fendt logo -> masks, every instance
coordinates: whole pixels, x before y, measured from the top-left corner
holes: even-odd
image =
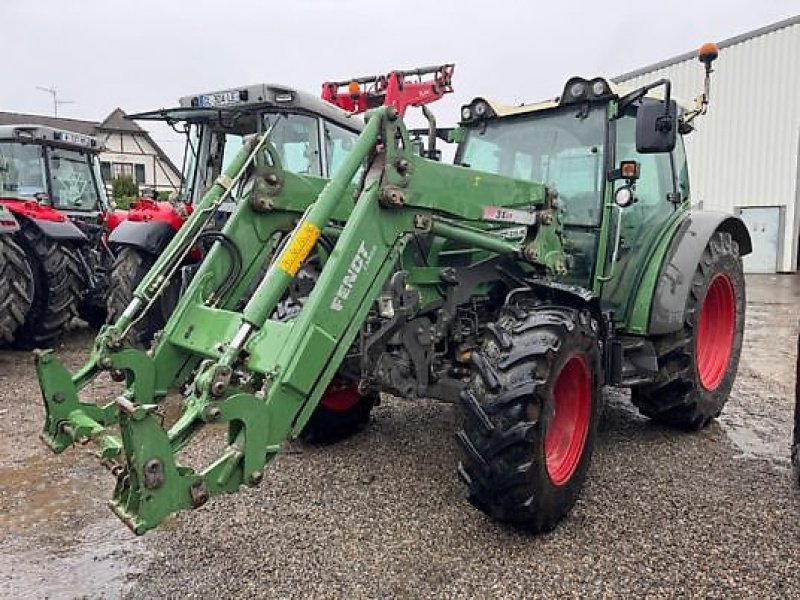
[[[344,301],[348,298],[361,272],[367,268],[374,254],[376,248],[373,244],[372,249],[368,250],[363,240],[350,264],[341,284],[331,302],[330,309],[337,311],[342,311]]]

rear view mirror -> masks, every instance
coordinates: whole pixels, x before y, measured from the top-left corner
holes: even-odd
[[[677,106],[673,100],[663,101],[648,98],[644,98],[637,111],[636,126],[636,148],[638,153],[645,154],[670,152],[675,148],[677,133]]]

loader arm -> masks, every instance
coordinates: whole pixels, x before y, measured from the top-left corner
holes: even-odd
[[[100,457],[117,478],[111,508],[138,535],[154,527],[175,511],[198,507],[217,494],[260,483],[265,465],[280,452],[283,443],[302,430],[359,332],[368,311],[399,262],[409,237],[421,233],[468,244],[489,254],[507,256],[527,267],[553,273],[563,267],[560,218],[555,218],[544,186],[434,162],[412,155],[408,133],[396,109],[387,106],[368,114],[367,125],[336,177],[329,181],[284,173],[267,133],[250,141],[233,160],[138,287],[132,302],[116,322],[101,331],[87,364],[73,376],[47,351],[38,355],[37,368],[47,415],[42,438],[57,453],[78,441],[92,441],[100,446]],[[124,331],[165,288],[181,260],[232,186],[241,180],[251,184],[222,231],[222,237],[206,257],[153,348],[146,352],[124,347]],[[344,224],[312,290],[299,314],[289,322],[271,319],[277,304],[332,220]],[[207,425],[227,425],[227,446],[214,461],[199,470],[184,465],[176,457]],[[117,398],[98,402],[80,399],[80,391],[104,370],[125,384]],[[518,243],[487,230],[487,214],[497,216],[496,206],[517,207],[502,219],[525,224],[530,234]],[[171,426],[165,428],[160,406],[168,391],[186,389],[183,412]],[[351,182],[362,163],[367,165],[354,202]]]

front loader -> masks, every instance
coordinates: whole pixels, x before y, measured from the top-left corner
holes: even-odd
[[[371,108],[386,105],[395,106],[402,116],[408,107],[424,106],[451,92],[453,64],[399,71],[393,71],[386,75],[353,78],[342,82],[323,83],[321,98],[289,86],[278,84],[260,84],[190,95],[180,98],[178,107],[130,115],[131,119],[164,121],[177,130],[182,129],[186,137],[183,185],[178,198],[171,202],[143,197],[134,202],[128,211],[114,213],[125,217],[109,236],[109,243],[117,254],[110,274],[111,288],[108,298],[109,322],[114,322],[130,301],[135,287],[191,213],[195,205],[241,146],[243,137],[273,126],[271,142],[282,159],[282,167],[289,172],[328,178],[336,173],[363,127],[363,121],[358,115]],[[130,341],[146,348],[157,331],[161,329],[174,308],[181,286],[177,279],[149,312],[130,329]],[[197,247],[190,253],[181,269],[183,280],[189,278],[203,253],[203,247]],[[216,225],[221,224],[233,203],[234,197],[218,212]]]
[[[574,77],[556,101],[511,108],[479,98],[461,109],[461,125],[450,134],[459,144],[455,166],[420,157],[396,108],[388,105],[367,113],[366,126],[331,181],[286,171],[268,130],[248,139],[144,277],[119,319],[102,329],[87,363],[72,376],[50,350],[37,354],[37,368],[47,415],[42,438],[57,453],[76,443],[96,443],[102,461],[117,478],[111,509],[139,535],[179,510],[198,507],[216,495],[261,483],[265,466],[290,438],[299,436],[334,380],[357,385],[360,392],[451,399],[464,406],[464,421],[456,436],[463,453],[457,469],[472,504],[495,518],[534,532],[549,531],[570,511],[586,479],[599,417],[602,385],[631,387],[635,404],[649,417],[687,430],[703,427],[722,411],[737,370],[743,324],[744,286],[740,256],[751,250],[746,228],[736,217],[692,211],[681,140],[707,105],[707,89],[693,110],[680,113],[665,79],[627,93],[603,80]],[[235,189],[240,199],[149,352],[126,345],[126,333],[157,300],[207,225]],[[80,398],[88,384],[102,372],[122,383],[119,395],[97,402]],[[223,449],[211,463],[196,465],[192,442],[225,429]],[[279,310],[302,273],[313,283],[294,312]],[[168,393],[175,389],[183,394],[182,414],[171,421],[163,410]],[[708,46],[701,54],[708,75],[717,49]]]

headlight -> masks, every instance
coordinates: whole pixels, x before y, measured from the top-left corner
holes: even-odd
[[[471,106],[463,106],[461,110],[461,117],[462,121],[470,121],[473,115]]]
[[[568,92],[571,100],[579,100],[587,95],[588,87],[587,83],[584,81],[578,81],[570,85]]]
[[[598,96],[603,96],[606,92],[606,87],[603,81],[596,81],[592,83],[592,91],[593,95]]]
[[[487,115],[488,111],[488,106],[486,102],[480,101],[474,105],[474,110],[476,117],[481,118]]]

